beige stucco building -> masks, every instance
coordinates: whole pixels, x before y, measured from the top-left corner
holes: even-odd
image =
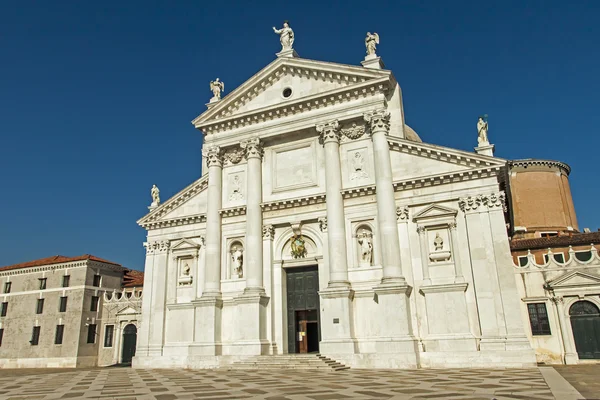
[[[137,324],[138,318],[132,312],[141,301],[141,292],[131,285],[136,282],[141,286],[140,277],[116,263],[90,255],[74,257],[55,256],[0,268],[0,368],[35,367],[84,367],[115,364],[121,361],[112,347],[119,344],[119,330],[124,320]],[[125,285],[125,291],[134,291],[133,298],[124,304],[134,303],[130,308],[115,310],[114,303],[105,300],[105,293],[113,294],[122,292]],[[107,328],[111,323],[116,329]],[[110,351],[106,347],[107,343],[111,345]],[[107,339],[107,331],[112,337]]]

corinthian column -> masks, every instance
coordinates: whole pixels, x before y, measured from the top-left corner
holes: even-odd
[[[370,133],[372,137],[375,165],[376,193],[379,235],[382,245],[383,283],[389,283],[396,282],[401,284],[405,281],[402,275],[399,238],[396,220],[396,211],[390,155],[387,137],[389,130],[390,113],[385,110],[378,110],[364,115],[364,119],[370,126]]]
[[[263,150],[258,138],[252,138],[241,143],[241,147],[245,149],[245,154],[247,161],[247,188],[246,211],[246,278],[247,282],[245,291],[260,292],[264,293],[263,280],[263,254],[262,231],[262,211],[261,207],[262,195],[262,162]]]
[[[219,213],[222,206],[222,171],[223,159],[220,147],[216,146],[210,146],[204,150],[207,159],[208,171],[207,205],[205,272],[205,278],[203,296],[220,295],[221,258],[221,217]]]
[[[339,121],[335,120],[324,124],[319,124],[316,128],[320,135],[320,142],[324,145],[325,155],[326,181],[326,207],[327,213],[328,235],[329,266],[330,276],[329,287],[345,287],[349,286],[348,278],[345,223],[343,199],[341,194],[342,186],[340,159],[339,151],[340,131]]]

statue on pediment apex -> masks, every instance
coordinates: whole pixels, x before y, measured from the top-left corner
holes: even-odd
[[[368,31],[365,39],[365,43],[367,56],[376,56],[376,47],[380,42],[379,36],[376,32],[372,34]]]
[[[479,146],[489,145],[488,134],[488,127],[487,114],[483,116],[480,116],[477,123],[478,137],[478,142]]]
[[[274,33],[280,35],[280,42],[282,46],[282,51],[291,50],[293,46],[294,40],[294,33],[291,27],[290,28],[289,23],[286,19],[283,24],[283,29],[276,29],[274,26],[273,29]]]
[[[213,97],[209,100],[212,102],[217,101],[221,99],[221,92],[224,91],[224,83],[217,78],[216,79],[216,80],[210,82],[210,88],[213,93]]]
[[[160,199],[159,194],[160,192],[157,186],[155,185],[154,184],[151,190],[152,202],[151,206],[158,206],[160,203]]]

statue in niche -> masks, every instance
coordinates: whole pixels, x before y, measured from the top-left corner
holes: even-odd
[[[289,25],[289,23],[286,19],[283,24],[283,29],[277,29],[273,26],[273,32],[280,35],[280,42],[282,46],[282,51],[291,50],[294,42],[294,33],[292,29]]]
[[[376,47],[379,43],[379,36],[376,32],[372,34],[368,31],[365,39],[365,43],[367,56],[376,56]]]
[[[182,286],[191,285],[192,283],[191,269],[187,261],[182,266],[181,268],[180,275],[178,280],[180,285]]]
[[[213,93],[213,97],[209,100],[212,102],[217,101],[221,99],[221,92],[224,91],[224,83],[217,78],[216,79],[216,80],[210,82],[210,89]]]
[[[372,236],[370,232],[364,231],[356,237],[360,247],[360,264],[363,265],[370,266],[372,262],[372,250],[373,252]]]
[[[241,183],[240,179],[238,175],[235,175],[231,183],[232,189],[231,193],[229,197],[229,200],[238,200],[243,199],[243,195],[241,191]]]
[[[151,206],[158,206],[160,203],[160,199],[159,194],[160,192],[157,186],[155,185],[154,184],[151,190],[152,202]]]
[[[488,134],[488,127],[487,114],[483,116],[480,116],[477,123],[478,137],[478,145],[480,146],[489,145]]]
[[[182,276],[189,276],[190,274],[190,268],[188,263],[186,262],[183,268],[182,269]]]
[[[436,236],[434,240],[434,245],[435,251],[441,251],[443,248],[444,241],[443,240],[440,236],[439,233],[436,233]]]
[[[364,158],[361,152],[356,151],[353,157],[351,162],[353,170],[352,175],[351,173],[350,179],[353,180],[363,178],[368,178],[368,174],[365,169],[365,165]]]
[[[243,253],[241,248],[237,246],[234,246],[231,251],[231,255],[232,259],[231,263],[232,269],[232,278],[243,278]]]

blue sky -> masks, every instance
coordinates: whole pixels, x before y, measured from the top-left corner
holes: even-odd
[[[57,254],[72,255],[91,253],[136,269],[143,269],[145,231],[134,223],[147,212],[152,184],[158,184],[163,202],[200,176],[201,135],[189,122],[203,111],[211,95],[207,83],[219,76],[229,92],[274,59],[281,46],[271,28],[288,18],[296,35],[295,47],[301,57],[358,65],[364,55],[365,32],[378,32],[382,39],[378,51],[403,88],[406,121],[428,142],[471,151],[476,142],[475,122],[479,114],[489,114],[490,136],[499,157],[512,159],[532,157],[562,160],[572,166],[571,183],[580,227],[600,228],[600,217],[596,211],[600,113],[599,42],[600,3],[596,1],[400,1],[380,2],[350,1],[240,2],[164,1],[48,1],[0,1],[0,210],[0,266]]]

